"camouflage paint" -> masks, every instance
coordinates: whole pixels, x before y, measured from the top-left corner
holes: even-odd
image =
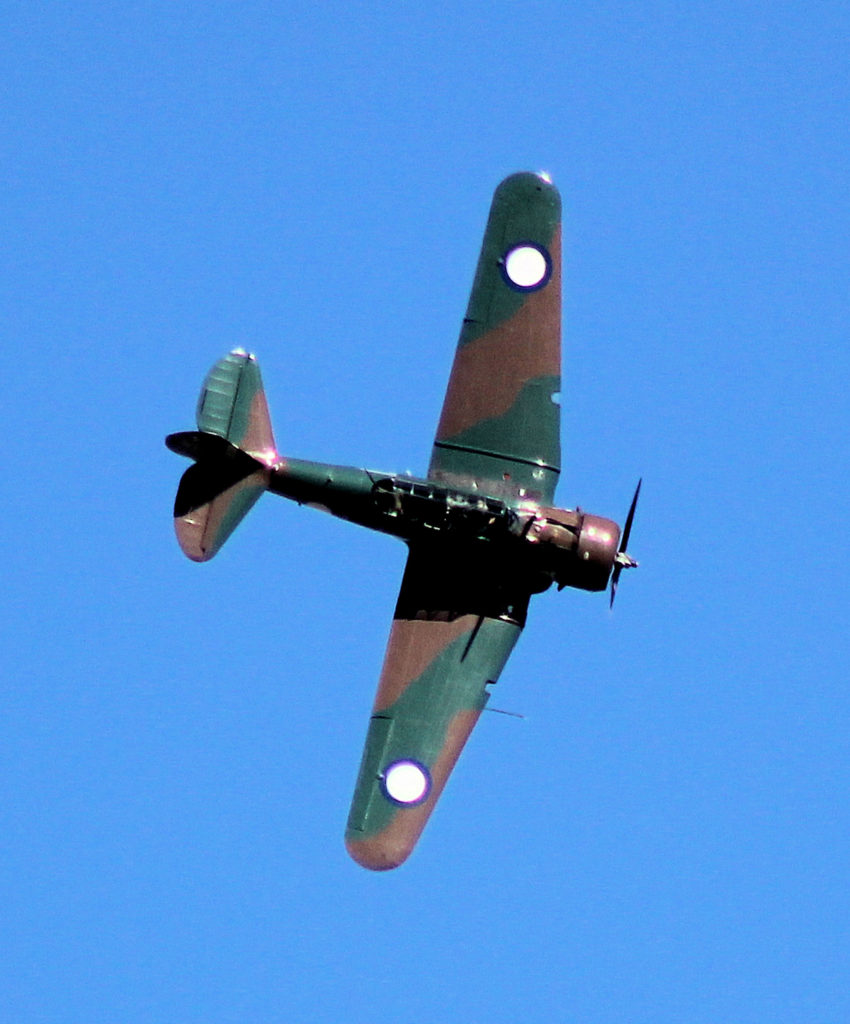
[[[345,841],[350,854],[360,865],[376,870],[394,868],[404,861],[412,850],[476,721],[488,700],[487,683],[495,683],[519,635],[520,627],[514,623],[465,615],[454,621],[394,619],[348,822]],[[386,795],[382,783],[387,767],[396,761],[411,759],[427,767],[433,784],[427,799],[415,806],[401,806]]]
[[[199,432],[221,437],[256,461],[241,478],[232,482],[226,477],[226,486],[215,489],[212,499],[194,507],[188,495],[202,492],[209,479],[219,475],[218,462],[205,464],[203,459],[184,473],[175,507],[175,530],[182,550],[193,561],[206,561],[214,556],[268,486],[270,469],[278,459],[259,367],[253,356],[238,348],[217,362],[206,377],[199,398],[196,417]]]
[[[396,867],[409,856],[488,697],[487,682],[495,682],[521,631],[530,590],[498,580],[497,555],[483,548],[471,569],[476,581],[471,587],[452,550],[418,552],[414,545],[406,569],[351,808],[345,843],[351,855],[360,865],[377,870]],[[428,477],[453,486],[515,501],[533,497],[551,503],[560,469],[560,410],[553,398],[560,389],[560,200],[557,190],[541,176],[526,173],[510,176],[496,189],[435,441]],[[381,783],[388,765],[403,758],[418,761],[430,771],[433,786],[425,802],[402,808],[387,796]],[[538,286],[524,290],[511,284],[504,264],[508,253],[518,246],[532,245],[546,254],[548,275]],[[453,615],[459,609],[478,613]]]
[[[219,550],[266,489],[268,477],[267,472],[258,471],[245,479],[218,493],[214,500],[175,518],[175,528],[181,549],[191,560],[201,562],[211,559]],[[191,467],[186,474],[191,474],[196,467]]]
[[[278,458],[260,371],[255,357],[237,348],[217,362],[208,373],[201,390],[197,407],[196,420],[199,431],[223,436],[236,447],[269,466],[274,465]]]
[[[438,428],[428,474],[432,479],[510,499],[534,498],[551,504],[560,469],[560,418],[556,395],[560,390],[560,333],[561,303],[560,198],[553,184],[538,175],[523,173],[509,177],[496,189]],[[514,248],[530,244],[548,254],[549,276],[539,285],[525,290],[510,283],[504,259]]]
[[[548,179],[528,173],[509,176],[496,190],[434,446],[427,481],[278,457],[255,359],[238,349],[216,363],[205,382],[198,405],[198,432],[169,435],[168,447],[197,461],[183,476],[175,505],[178,538],[188,557],[204,561],[214,554],[264,489],[406,540],[410,548],[349,816],[345,842],[353,859],[377,871],[398,866],[412,851],[480,714],[523,627],[530,597],[553,583],[597,589],[608,583],[619,531],[615,523],[575,511],[550,508],[560,468],[559,408],[554,398],[560,387],[560,199]],[[407,763],[431,787],[405,804],[393,797],[386,770],[397,762]],[[530,259],[527,277],[508,257],[519,247]]]

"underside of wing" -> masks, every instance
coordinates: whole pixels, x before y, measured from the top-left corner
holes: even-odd
[[[561,289],[560,198],[556,188],[543,176],[522,172],[505,179],[496,190],[433,449],[428,477],[508,499],[530,497],[551,504],[560,468],[560,418],[559,414]]]
[[[363,866],[376,870],[395,868],[410,855],[489,696],[488,685],[495,683],[523,627],[529,594],[519,587],[495,578],[485,564],[474,564],[471,554],[421,546],[411,551],[394,617],[346,831],[346,845],[352,857]]]
[[[207,561],[215,555],[268,486],[269,472],[267,467],[217,436],[200,432],[170,435],[167,441],[174,450],[182,454],[191,446],[199,456],[198,461],[185,472],[180,482],[174,505],[175,530],[182,550],[193,561]]]

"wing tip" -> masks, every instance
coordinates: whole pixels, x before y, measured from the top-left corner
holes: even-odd
[[[497,185],[496,194],[513,191],[528,195],[528,194],[541,193],[560,199],[559,191],[553,180],[552,175],[547,171],[518,171],[507,176]]]
[[[204,513],[199,519],[198,511],[181,516],[175,516],[174,521],[175,533],[180,547],[184,555],[192,561],[198,563],[208,561],[214,556],[217,550],[204,545],[204,527],[209,510],[209,504],[198,510]]]
[[[353,860],[362,867],[375,871],[384,871],[396,869],[407,860],[415,844],[415,837],[413,843],[401,841],[393,838],[379,835],[371,838],[357,838],[348,833],[345,838],[345,843],[347,851]]]

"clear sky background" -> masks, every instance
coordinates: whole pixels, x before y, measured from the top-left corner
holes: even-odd
[[[403,1024],[838,1022],[850,1020],[850,643],[847,636],[850,158],[850,13],[845,3],[726,3],[329,3],[2,3],[2,179],[2,642],[0,668],[0,1013],[1,1024],[396,1022]],[[341,839],[405,554],[401,543],[266,496],[211,564],[187,562],[172,536],[171,503],[184,464],[162,446],[166,432],[192,428],[195,400],[208,366],[236,344],[258,353],[281,451],[302,458],[424,473],[493,188],[519,169],[549,170],[564,197],[564,464],[558,500],[623,520],[638,476],[645,482],[631,546],[642,568],[623,577],[613,616],[604,596],[571,591],[540,596],[492,702],[527,718],[484,715],[413,858],[397,872],[374,876],[348,860]]]

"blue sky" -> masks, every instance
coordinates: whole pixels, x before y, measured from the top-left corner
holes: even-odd
[[[845,1021],[850,1013],[848,598],[846,576],[849,357],[848,9],[839,3],[461,3],[441,7],[327,2],[292,13],[283,3],[2,4],[2,361],[4,380],[3,640],[0,650],[0,1017],[2,1024],[134,1022],[607,1022]],[[642,568],[624,577],[613,616],[604,597],[566,591],[540,596],[493,702],[527,718],[484,715],[414,856],[400,871],[375,877],[348,861],[341,837],[405,553],[401,544],[267,496],[211,564],[185,561],[172,535],[171,502],[183,466],[161,443],[167,431],[190,428],[201,378],[219,355],[241,343],[260,357],[280,449],[302,458],[424,473],[493,187],[515,169],[548,170],[563,192],[565,248],[562,503],[623,519],[638,475],[645,481],[631,546]]]

